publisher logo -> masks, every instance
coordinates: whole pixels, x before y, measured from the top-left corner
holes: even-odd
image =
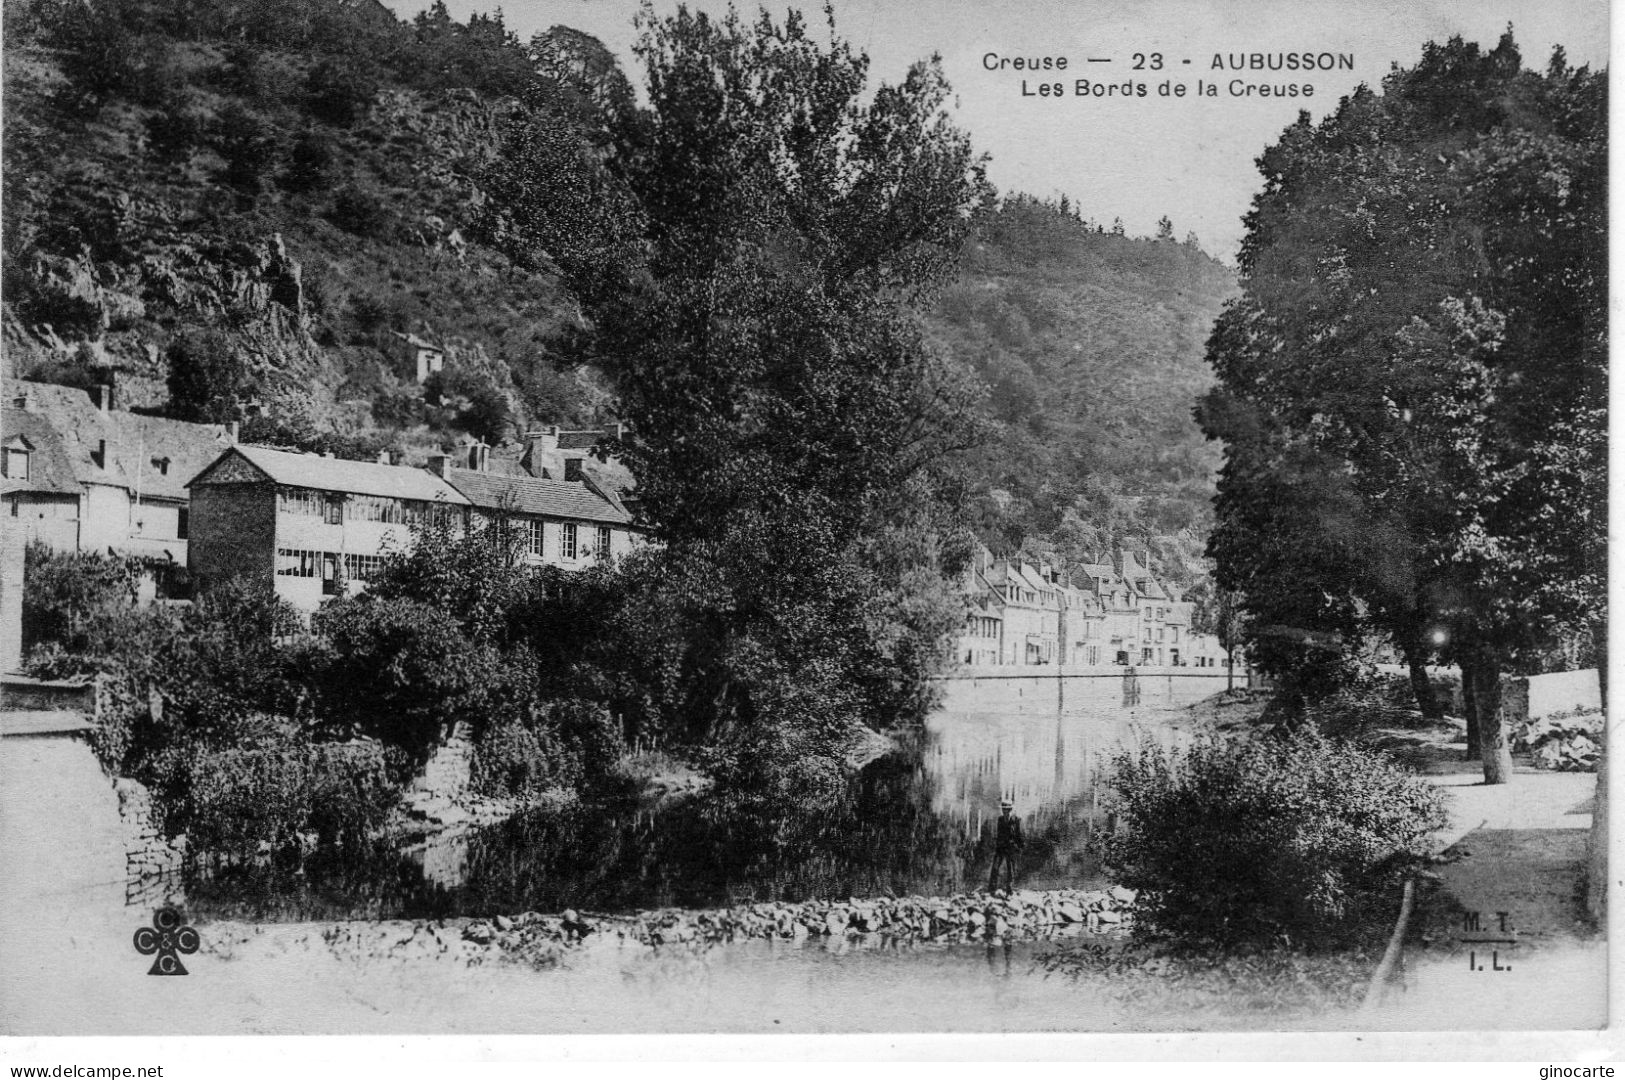
[[[134,935],[134,948],[143,955],[156,955],[153,965],[148,971],[148,975],[188,975],[187,971],[180,961],[179,954],[193,954],[200,948],[200,938],[195,928],[185,925],[185,918],[179,910],[167,907],[156,910],[152,925],[139,928]]]

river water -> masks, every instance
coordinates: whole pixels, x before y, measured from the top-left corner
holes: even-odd
[[[1143,738],[1167,746],[1181,737],[1185,705],[1223,689],[1223,675],[1140,675],[1132,700],[1120,674],[945,679],[942,705],[920,731],[903,735],[903,748],[866,766],[836,805],[811,815],[747,816],[702,795],[656,811],[635,805],[593,805],[530,814],[472,834],[450,837],[413,852],[317,853],[296,868],[261,865],[222,870],[188,884],[188,905],[201,914],[261,920],[479,916],[528,910],[618,912],[667,906],[712,907],[742,902],[885,895],[947,895],[985,886],[991,860],[991,830],[1001,796],[1013,797],[1028,840],[1017,870],[1021,888],[1099,885],[1087,841],[1102,824],[1094,778],[1108,755]]]

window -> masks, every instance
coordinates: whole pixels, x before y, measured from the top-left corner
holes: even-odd
[[[594,554],[598,560],[609,560],[611,552],[611,530],[606,526],[599,526],[596,530],[596,542]]]
[[[1171,637],[1170,640],[1176,644],[1179,640],[1179,629],[1176,625],[1169,628]]]
[[[303,489],[282,489],[278,496],[278,513],[316,517],[321,516],[323,511],[321,495],[317,492]]]
[[[1143,628],[1143,641],[1148,642],[1152,641],[1152,631],[1150,627]]]
[[[406,522],[408,518],[406,508],[399,500],[375,496],[352,496],[349,501],[348,514],[352,520],[398,524]]]
[[[320,552],[300,549],[278,549],[275,573],[279,576],[310,578],[317,576]]]
[[[346,576],[350,579],[356,581],[369,581],[376,577],[382,568],[384,561],[384,557],[375,555],[356,555],[352,554],[344,556],[346,569]]]
[[[182,506],[177,509],[176,539],[189,539],[189,507]]]
[[[562,526],[561,535],[560,554],[563,559],[577,559],[577,525],[573,523],[567,523]]]
[[[526,550],[529,554],[539,557],[544,555],[545,528],[543,521],[531,519],[524,522]]]
[[[326,498],[324,516],[326,523],[334,525],[342,525],[344,520],[344,501],[342,496],[331,495]]]
[[[21,481],[30,480],[29,451],[25,449],[6,447],[0,462],[3,466],[0,470],[6,478]]]

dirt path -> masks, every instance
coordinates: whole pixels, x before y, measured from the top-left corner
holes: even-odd
[[[1585,915],[1582,893],[1596,774],[1543,772],[1520,766],[1510,784],[1488,786],[1458,758],[1456,768],[1429,776],[1450,799],[1453,824],[1438,837],[1447,860],[1424,892],[1402,978],[1370,1021],[1373,1028],[1493,1029],[1596,1028],[1607,1022],[1607,941]]]

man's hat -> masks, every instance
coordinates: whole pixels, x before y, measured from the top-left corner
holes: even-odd
[[[1001,809],[1013,809],[1014,805],[1013,799],[1008,798],[1002,799],[1000,805]]]

